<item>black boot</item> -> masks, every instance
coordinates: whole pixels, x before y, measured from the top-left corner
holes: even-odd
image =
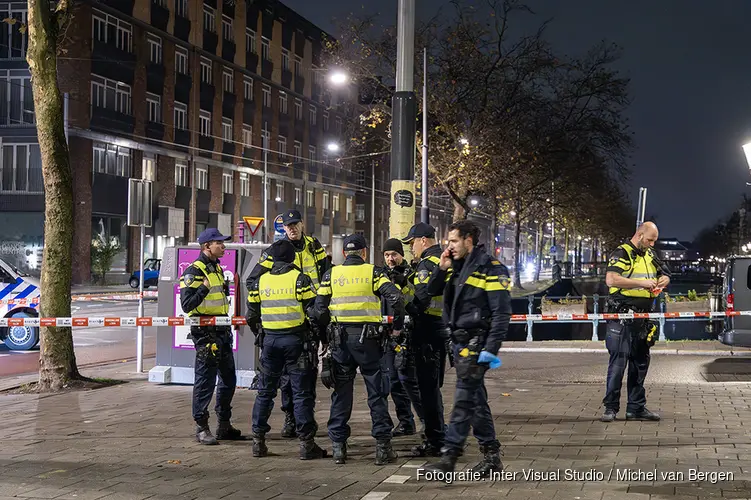
[[[435,463],[424,465],[423,470],[430,472],[436,472],[449,473],[454,471],[458,458],[456,455],[444,453],[441,457],[440,461]]]
[[[296,424],[293,412],[285,412],[285,420],[283,428],[281,432],[281,437],[287,439],[296,437]]]
[[[337,443],[339,442],[332,442],[332,451],[335,464],[345,464],[347,457],[347,446],[346,442]]]
[[[229,421],[222,421],[221,423],[220,421],[216,430],[216,440],[244,440],[246,439],[242,434],[240,430],[233,427]]]
[[[411,448],[410,453],[412,457],[441,457],[441,447],[431,445],[429,442],[426,441],[421,444]]]
[[[255,457],[264,457],[268,455],[268,449],[265,442],[265,434],[255,434],[255,432],[252,436],[253,441],[252,448],[252,455]]]
[[[378,441],[376,450],[375,465],[385,465],[389,463],[394,462],[398,457],[396,453],[393,449],[390,440],[384,440],[382,441]]]
[[[401,424],[395,428],[392,432],[392,437],[396,437],[409,436],[415,434],[415,429],[413,424],[412,426]]]
[[[310,460],[323,458],[327,456],[327,452],[316,444],[313,437],[311,437],[300,439],[300,460]]]
[[[215,445],[219,444],[217,440],[213,434],[212,434],[208,424],[208,420],[205,421],[197,422],[196,433],[196,438],[197,442],[203,445]]]
[[[482,460],[471,469],[474,473],[479,473],[481,478],[485,478],[490,477],[491,473],[496,472],[501,472],[503,468],[500,456],[500,452],[498,447],[489,447],[481,446],[480,449],[484,456]]]

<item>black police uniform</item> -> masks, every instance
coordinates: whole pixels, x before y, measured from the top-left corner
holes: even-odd
[[[426,467],[433,470],[452,471],[458,458],[462,453],[471,426],[485,458],[472,469],[483,476],[501,468],[500,445],[497,439],[484,380],[489,365],[477,363],[480,352],[484,349],[495,356],[507,334],[511,311],[509,288],[510,282],[507,268],[485,252],[483,245],[477,245],[465,259],[453,260],[451,274],[438,268],[431,275],[428,285],[428,293],[433,296],[444,295],[443,317],[450,329],[454,347],[457,381],[454,404],[442,454],[442,462]]]
[[[348,422],[352,412],[354,381],[358,367],[365,382],[372,422],[372,436],[377,440],[376,465],[382,465],[394,460],[396,456],[391,446],[393,422],[388,412],[387,396],[382,369],[385,339],[381,327],[381,307],[378,300],[387,302],[394,312],[393,329],[399,331],[403,328],[404,316],[404,307],[401,293],[379,268],[366,263],[359,255],[348,255],[342,266],[335,266],[325,274],[314,305],[313,315],[323,329],[333,322],[328,345],[332,351],[334,379],[334,389],[328,424],[328,432],[333,445],[335,463],[346,463],[346,442],[351,432]],[[344,252],[367,248],[367,243],[362,235],[350,235],[344,239]]]
[[[232,349],[232,335],[230,326],[191,326],[190,337],[194,343],[196,351],[192,405],[193,417],[197,425],[196,438],[201,444],[217,445],[217,439],[243,439],[239,430],[230,425],[231,405],[236,386],[235,364]],[[203,251],[197,260],[185,270],[180,279],[180,297],[182,310],[190,316],[200,316],[211,315],[228,317],[228,306],[229,286],[225,281],[219,261],[212,261]],[[219,423],[216,433],[216,438],[211,434],[208,424],[209,417],[208,408],[216,387],[216,411]],[[232,238],[223,236],[214,228],[209,228],[199,235],[198,242],[202,244],[212,241],[225,241]],[[208,278],[212,287],[208,288],[202,282]],[[204,315],[203,310],[212,311]],[[219,377],[219,383],[217,388],[217,373]],[[218,304],[209,306],[209,302]]]
[[[303,234],[300,240],[291,240],[285,235],[284,239],[273,243],[261,258],[252,271],[247,281],[248,286],[253,281],[259,279],[262,274],[270,270],[274,260],[273,256],[275,247],[282,241],[288,241],[292,243],[296,252],[296,263],[303,273],[314,279],[314,289],[317,287],[326,271],[331,268],[331,261],[327,257],[319,240],[315,237]],[[281,407],[285,415],[285,422],[281,433],[284,438],[292,438],[296,436],[296,428],[292,386],[285,368],[280,379]],[[293,210],[282,213],[282,222],[286,225],[302,221],[302,217],[299,211]],[[303,265],[303,252],[309,253],[315,265],[308,267]],[[313,377],[319,376],[317,370]],[[314,398],[315,396],[315,383],[314,385]]]

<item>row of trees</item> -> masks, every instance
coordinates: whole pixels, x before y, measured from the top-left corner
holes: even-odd
[[[629,103],[628,82],[611,67],[621,57],[618,48],[603,41],[579,58],[558,55],[545,39],[546,21],[532,34],[517,35],[516,21],[533,12],[518,0],[491,0],[482,11],[455,0],[450,10],[416,29],[416,46],[428,48],[429,168],[432,183],[449,194],[454,205],[454,218],[467,217],[469,196],[480,195],[489,201],[498,222],[516,225],[516,278],[520,277],[519,240],[522,227],[532,220],[555,220],[557,227],[575,234],[586,234],[611,247],[633,230],[633,216],[624,187],[628,177],[627,159],[633,140],[623,113]],[[327,41],[328,64],[347,68],[361,90],[361,116],[351,130],[351,146],[363,153],[390,148],[391,102],[396,69],[396,28],[376,25],[371,17],[351,17],[341,24],[336,41]],[[422,51],[418,51],[415,63],[416,83],[423,81]],[[418,125],[418,159],[423,136]]]

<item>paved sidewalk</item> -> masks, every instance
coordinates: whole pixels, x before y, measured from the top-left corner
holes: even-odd
[[[739,347],[727,346],[718,341],[710,340],[703,340],[699,341],[658,341],[651,349],[651,353],[656,355],[671,354],[698,355],[727,356],[751,356],[751,349]],[[604,341],[566,340],[552,340],[550,341],[536,341],[532,342],[520,341],[505,341],[500,352],[560,352],[607,353]]]
[[[663,421],[599,423],[602,384],[547,383],[505,379],[514,376],[511,368],[493,371],[487,384],[497,429],[504,448],[507,476],[494,481],[457,481],[452,484],[418,479],[417,470],[426,460],[401,458],[393,466],[373,466],[374,448],[363,385],[359,377],[352,420],[351,459],[347,465],[337,466],[329,459],[304,462],[297,459],[297,442],[277,438],[282,422],[280,411],[274,410],[269,448],[274,455],[260,460],[251,456],[249,442],[227,443],[214,447],[202,447],[191,440],[190,387],[148,384],[144,375],[134,374],[133,362],[87,370],[86,375],[128,379],[126,384],[90,392],[40,396],[0,394],[0,498],[121,499],[315,499],[418,500],[459,498],[566,499],[690,499],[751,497],[751,395],[749,383],[717,384],[659,384],[659,377],[648,382],[650,405],[661,410]],[[255,391],[239,390],[235,398],[235,423],[246,433]],[[322,429],[318,442],[331,450],[325,431],[330,391],[318,386],[317,416]],[[479,455],[473,438],[459,466],[473,466]],[[690,475],[692,470],[733,476],[701,481]],[[444,391],[448,413],[455,373],[448,371]],[[395,439],[395,447],[402,454],[418,440],[414,437]],[[526,478],[524,474],[557,472],[560,476]],[[154,364],[147,359],[146,371]],[[656,470],[657,479],[647,477]]]

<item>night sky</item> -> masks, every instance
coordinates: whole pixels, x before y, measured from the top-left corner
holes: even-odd
[[[632,159],[632,178],[629,190],[635,207],[640,185],[648,188],[647,216],[654,215],[661,231],[661,236],[690,240],[703,228],[732,212],[740,203],[742,194],[751,189],[744,184],[751,179],[741,145],[751,140],[751,50],[749,46],[751,2],[744,0],[725,0],[710,3],[705,0],[675,0],[616,2],[597,0],[529,0],[537,15],[534,19],[528,16],[522,29],[532,29],[545,19],[554,17],[546,35],[559,52],[577,56],[602,39],[618,43],[625,52],[617,68],[631,78],[632,103],[628,115],[637,142]],[[350,0],[282,0],[287,5],[335,36],[334,21],[354,11],[379,12],[384,23],[396,24],[397,0],[354,2]],[[444,3],[440,0],[417,0],[418,17],[431,18]]]

